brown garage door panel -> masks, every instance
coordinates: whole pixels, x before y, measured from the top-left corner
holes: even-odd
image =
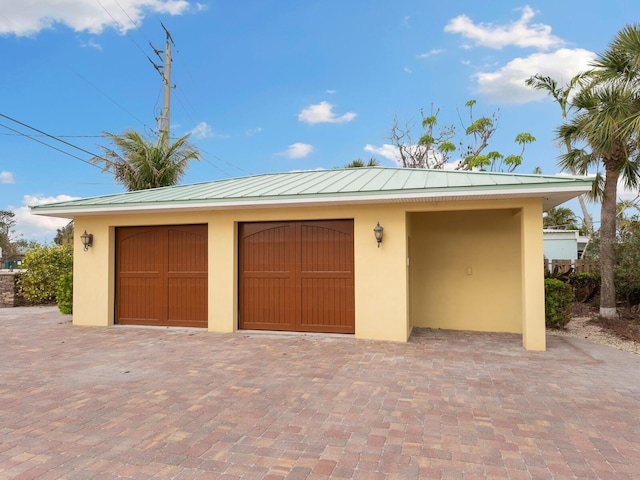
[[[207,327],[207,313],[208,291],[206,278],[170,278],[168,286],[168,323],[174,326],[197,327]]]
[[[132,227],[134,228],[118,229],[117,233],[118,267],[120,273],[125,274],[135,274],[152,273],[157,274],[158,270],[158,258],[161,254],[160,248],[161,246],[161,232],[156,229],[152,229],[145,227]]]
[[[244,273],[256,276],[267,276],[271,273],[290,272],[290,266],[295,259],[291,246],[295,240],[295,232],[294,225],[287,223],[272,222],[274,223],[244,224],[240,225],[241,251],[241,268]]]
[[[354,333],[354,291],[353,284],[350,279],[336,278],[328,278],[320,279],[302,279],[302,300],[299,331],[330,331],[336,333]]]
[[[291,287],[289,277],[279,277],[263,278],[249,277],[244,279],[240,294],[241,298],[241,315],[242,321],[241,328],[248,329],[260,329],[290,331],[295,329],[295,312],[292,307],[290,299],[295,293],[295,289]]]
[[[157,278],[153,276],[144,277],[140,276],[132,277],[121,277],[119,278],[117,295],[118,301],[118,311],[119,315],[117,323],[121,324],[142,325],[161,325],[161,314],[160,303],[161,293],[157,285]]]
[[[349,221],[331,221],[329,222],[305,222],[300,226],[302,247],[300,253],[302,272],[343,272],[348,275],[352,275],[354,258],[353,247],[353,223]]]
[[[181,273],[190,274],[196,272],[203,273],[205,279],[208,268],[207,263],[208,248],[207,233],[206,225],[189,226],[168,227],[168,271],[171,273]]]
[[[295,229],[291,223],[274,222],[244,224],[240,225],[241,253],[240,258],[241,282],[240,295],[241,329],[295,330],[295,320],[294,309],[290,300],[295,294],[295,290],[292,286],[291,267],[295,259],[291,246],[295,240]]]
[[[301,310],[299,331],[328,331],[339,333],[354,333],[354,319],[355,315],[353,277],[354,258],[353,243],[353,223],[349,221],[333,221],[329,222],[306,222],[301,225],[301,238],[302,244],[301,253]]]
[[[207,327],[208,282],[207,278],[208,264],[207,225],[187,225],[182,226],[125,227],[117,229],[116,234],[117,261],[116,314],[116,323],[146,325]]]
[[[355,333],[353,273],[353,222],[349,220],[332,221],[276,222],[240,224],[240,328],[253,329],[288,330],[345,333]]]

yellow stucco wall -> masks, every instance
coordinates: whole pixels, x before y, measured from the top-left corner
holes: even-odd
[[[183,213],[144,214],[79,217],[75,218],[75,229],[78,236],[85,230],[94,234],[94,246],[86,252],[82,252],[81,242],[77,238],[74,269],[74,323],[80,325],[113,325],[114,319],[115,250],[114,245],[115,226],[123,226],[204,223],[209,224],[209,309],[209,331],[230,332],[237,330],[238,281],[237,266],[237,223],[251,221],[330,219],[354,219],[355,265],[355,291],[356,337],[404,341],[408,339],[406,305],[404,212],[397,208],[354,207],[343,206],[329,208],[294,208],[220,211]],[[386,227],[382,248],[378,248],[372,231],[378,221]]]
[[[520,333],[522,329],[520,238],[520,218],[519,211],[511,209],[500,210],[411,213],[411,267],[412,287],[411,291],[413,324],[417,327]]]
[[[355,251],[355,336],[361,338],[407,341],[413,326],[440,326],[446,328],[524,332],[539,347],[539,336],[544,337],[544,303],[536,283],[542,288],[542,227],[537,234],[533,216],[542,214],[540,199],[527,202],[510,200],[482,202],[439,202],[379,205],[243,209],[213,211],[79,216],[75,218],[74,302],[73,324],[109,326],[114,322],[115,249],[114,240],[116,226],[159,225],[204,223],[209,225],[209,307],[209,331],[232,332],[237,329],[238,319],[237,226],[239,222],[329,219],[353,219]],[[501,290],[500,315],[475,291],[460,295],[473,301],[429,302],[424,295],[436,294],[429,284],[439,278],[444,278],[437,290],[446,298],[453,299],[463,289],[473,289],[482,283],[492,288],[483,293],[491,297],[494,286]],[[492,248],[497,248],[501,257],[509,259],[508,274],[486,257]],[[84,253],[78,236],[85,230],[94,234],[94,246]],[[384,228],[384,240],[379,249],[372,231],[378,221]],[[525,260],[519,256],[519,249],[524,246],[533,251]],[[533,261],[539,250],[539,273]],[[475,250],[470,250],[467,237],[472,237]],[[523,234],[532,235],[526,243],[521,238]],[[447,229],[456,225],[462,227],[447,233]],[[472,275],[466,275],[466,267],[473,268]],[[529,281],[520,280],[531,273]],[[449,262],[442,261],[450,254]]]
[[[521,259],[523,273],[522,292],[522,316],[523,346],[528,350],[544,351],[546,347],[545,312],[544,295],[543,262],[539,259],[543,258],[542,224],[542,206],[540,201],[530,200],[525,202],[521,211],[521,248],[524,253]]]

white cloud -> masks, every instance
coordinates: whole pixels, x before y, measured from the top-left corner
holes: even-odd
[[[523,8],[521,18],[506,25],[497,25],[489,23],[481,23],[475,24],[467,15],[461,15],[452,19],[445,27],[444,32],[461,34],[465,38],[470,40],[476,45],[496,49],[501,49],[506,46],[513,45],[524,48],[529,47],[546,50],[562,46],[564,41],[551,33],[551,26],[538,23],[530,24],[535,14],[534,10],[527,5]]]
[[[413,73],[411,69],[409,67],[405,67],[404,66],[403,71],[408,74],[412,74]]]
[[[436,49],[434,48],[427,52],[420,54],[419,53],[416,57],[422,59],[427,58],[441,54],[445,52],[445,50],[441,49]]]
[[[617,191],[618,201],[632,201],[637,202],[640,195],[639,189],[629,189],[621,179],[618,183]]]
[[[97,42],[93,39],[89,39],[89,41],[85,42],[81,42],[81,46],[84,48],[92,48],[101,51],[102,49],[102,45]]]
[[[46,197],[35,195],[24,195],[23,200],[23,205],[17,208],[9,206],[9,210],[15,212],[16,228],[15,227],[17,237],[23,237],[28,240],[34,239],[39,241],[50,240],[55,236],[56,230],[69,223],[69,219],[40,216],[31,214],[29,206],[42,205],[57,202],[73,200],[79,198],[66,195],[60,195],[53,197]]]
[[[201,139],[210,138],[228,138],[228,135],[215,133],[211,128],[206,122],[201,122],[196,125],[196,127],[187,133],[191,134],[195,138]]]
[[[213,132],[210,127],[206,122],[201,122],[196,125],[196,127],[187,133],[191,134],[194,138],[207,138],[213,136]]]
[[[311,154],[313,150],[313,145],[298,142],[293,144],[288,147],[286,151],[279,153],[292,159],[304,158]]]
[[[6,171],[0,171],[0,183],[11,184],[9,183],[14,183],[14,178],[12,172]]]
[[[375,146],[370,144],[366,144],[364,148],[365,151],[381,156],[396,163],[399,167],[401,164],[401,160],[398,149],[396,146],[389,144],[384,144],[380,147]]]
[[[196,3],[196,7],[195,5],[196,11],[204,11],[209,9],[208,5],[200,3]]]
[[[147,13],[153,13],[179,15],[186,13],[190,8],[189,2],[185,0],[104,0],[100,2],[93,0],[30,0],[27,6],[22,2],[12,0],[2,2],[2,15],[0,15],[0,35],[32,36],[44,29],[53,28],[57,25],[64,25],[77,32],[86,32],[99,35],[105,28],[112,28],[125,32],[141,22]],[[196,6],[196,11],[201,9]]]
[[[326,94],[327,93],[332,95],[336,93],[336,90],[331,89],[327,89],[329,90],[326,90]]]
[[[298,116],[299,121],[311,124],[322,123],[342,123],[351,121],[358,115],[352,112],[348,112],[339,116],[332,111],[334,105],[322,100],[319,104],[313,104],[302,110]]]
[[[262,128],[260,127],[256,127],[258,128],[249,129],[245,131],[245,136],[253,136],[257,135],[262,132]]]
[[[562,83],[566,83],[575,75],[588,69],[590,64],[596,57],[596,53],[581,49],[569,49],[563,48],[551,53],[536,53],[524,58],[516,58],[500,68],[492,72],[481,72],[474,75],[477,85],[477,91],[485,96],[491,101],[498,103],[525,103],[541,99],[547,96],[544,92],[532,89],[524,84],[525,80],[535,74],[550,76]]]

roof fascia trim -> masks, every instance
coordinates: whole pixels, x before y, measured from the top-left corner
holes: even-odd
[[[533,188],[497,189],[476,191],[468,190],[386,194],[366,195],[328,196],[324,197],[318,196],[292,199],[282,198],[262,199],[258,197],[227,201],[220,199],[216,201],[146,204],[128,205],[124,204],[116,205],[97,205],[75,208],[71,207],[65,208],[49,208],[45,205],[41,205],[36,209],[31,209],[31,214],[47,216],[78,214],[128,213],[188,209],[192,211],[197,210],[219,210],[236,208],[280,206],[305,206],[335,204],[354,204],[423,199],[427,201],[433,201],[441,198],[464,197],[468,198],[499,197],[520,198],[543,197],[550,194],[575,193],[577,195],[591,191],[591,182],[587,185],[571,185],[560,188],[555,187]]]

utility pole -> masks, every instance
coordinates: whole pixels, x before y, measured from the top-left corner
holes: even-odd
[[[154,61],[147,57],[163,79],[164,90],[162,115],[158,119],[158,129],[161,135],[164,135],[164,143],[167,148],[169,144],[170,128],[170,115],[171,79],[171,65],[172,61],[171,54],[171,45],[175,45],[169,31],[161,22],[161,25],[166,34],[166,42],[164,51],[156,49],[150,42],[151,47],[164,65],[157,65]],[[164,59],[160,56],[164,52]]]

